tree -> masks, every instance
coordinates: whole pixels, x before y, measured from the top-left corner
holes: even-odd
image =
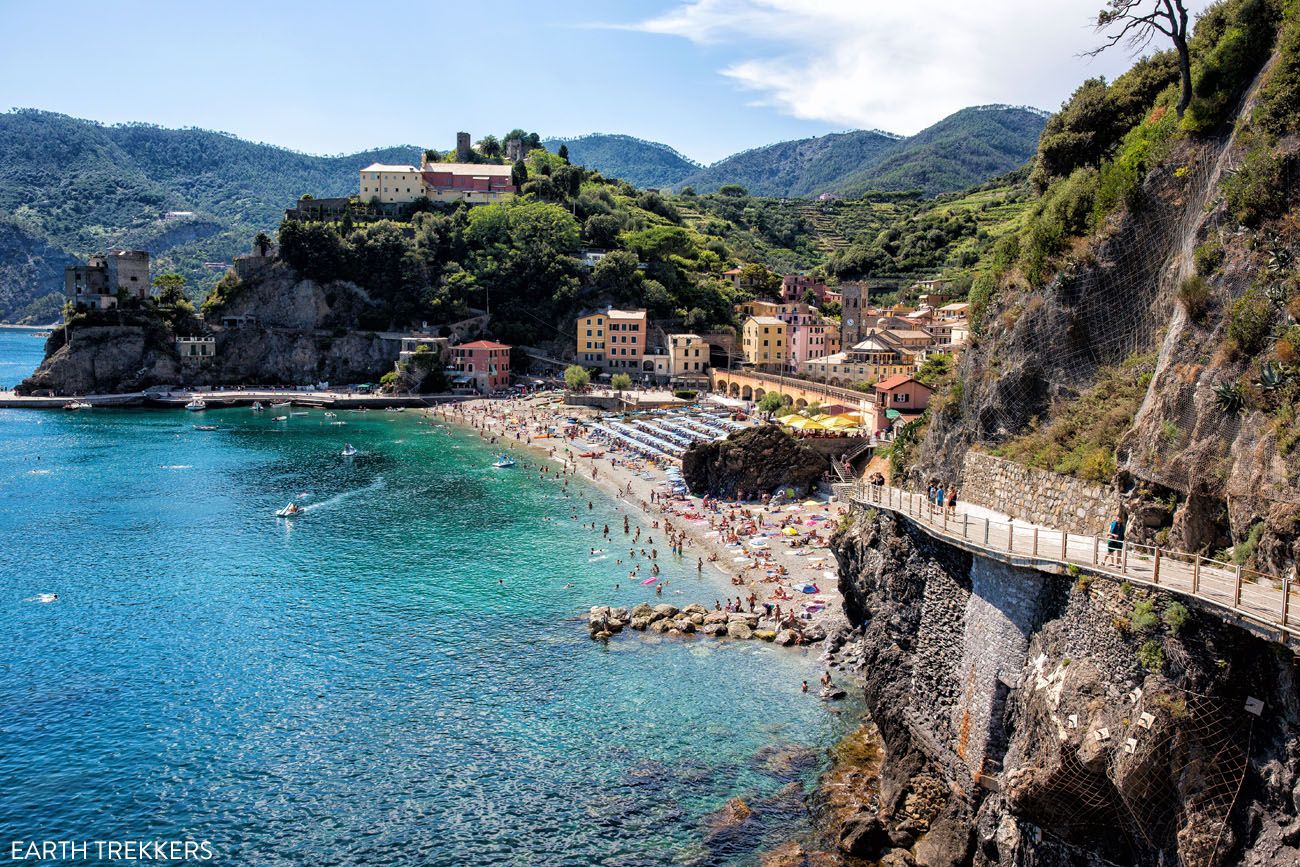
[[[500,156],[502,152],[502,146],[499,141],[495,136],[488,134],[478,142],[477,148],[482,155],[491,158],[496,158]]]
[[[527,167],[522,159],[517,159],[512,167],[511,176],[511,184],[518,188],[528,181],[528,172]]]
[[[186,278],[178,273],[166,273],[158,275],[152,282],[153,287],[157,290],[156,297],[157,303],[161,305],[174,306],[187,301],[184,290],[186,285]]]
[[[1095,56],[1122,42],[1127,42],[1133,53],[1137,54],[1147,47],[1157,34],[1162,34],[1172,42],[1178,56],[1180,79],[1180,96],[1176,111],[1181,120],[1193,96],[1190,55],[1187,39],[1188,13],[1183,0],[1107,0],[1106,6],[1098,13],[1096,28],[1098,32],[1111,31],[1103,45],[1085,54]]]
[[[619,217],[609,214],[595,214],[587,218],[583,226],[583,233],[589,244],[599,248],[607,248],[615,246],[622,227]]]
[[[259,256],[265,257],[270,249],[272,242],[269,236],[264,232],[258,232],[254,240],[254,246],[257,251]]]
[[[739,280],[740,286],[753,292],[756,296],[773,298],[777,296],[781,287],[781,278],[776,275],[763,265],[756,263],[749,263],[741,266]]]
[[[593,283],[605,294],[609,296],[617,303],[623,303],[640,299],[643,278],[638,268],[638,261],[635,254],[624,250],[615,250],[604,256],[594,267],[592,273]]]
[[[775,413],[785,406],[785,397],[781,394],[777,392],[766,392],[757,405],[758,410],[766,414],[769,418]]]
[[[561,144],[556,152],[558,156],[567,163],[569,162],[569,152],[566,144]]]
[[[427,149],[424,152],[424,158],[426,163],[438,162],[441,157],[437,150]]]
[[[567,367],[564,372],[564,379],[566,387],[571,391],[581,391],[588,387],[590,380],[590,374],[584,367],[576,364]]]
[[[621,403],[622,398],[622,392],[631,388],[632,384],[631,377],[625,373],[617,373],[611,379],[611,386],[617,393]]]

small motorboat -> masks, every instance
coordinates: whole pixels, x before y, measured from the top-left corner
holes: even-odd
[[[327,418],[334,418],[338,415],[332,411],[326,411],[323,415]]]
[[[357,455],[357,449],[350,443],[345,443],[345,445],[341,451],[341,455],[345,457],[351,457]]]
[[[291,406],[291,401],[281,401],[283,402],[272,403],[271,406],[272,409],[278,409],[286,407]]]
[[[251,411],[255,413],[260,413],[265,411],[265,408],[260,401],[255,401],[251,407]]]
[[[288,417],[287,415],[274,416],[273,420],[278,421],[287,421]]]
[[[67,402],[63,405],[63,409],[69,411],[74,411],[92,408],[91,404],[77,400],[72,400]]]
[[[515,466],[516,462],[506,454],[502,453],[497,460],[491,465],[495,468],[510,468]]]
[[[404,412],[404,407],[386,407],[385,410],[387,412]]]
[[[185,405],[185,410],[193,412],[202,411],[206,409],[207,405],[203,399],[199,397],[195,397]]]
[[[304,416],[308,415],[308,411],[291,411],[288,415],[295,416]]]
[[[328,423],[333,426],[338,426],[345,425],[348,423],[344,421],[332,421]]]
[[[218,425],[192,425],[193,429],[197,431],[213,431],[218,430]]]
[[[275,513],[276,517],[285,518],[299,515],[303,510],[295,503],[291,503]]]

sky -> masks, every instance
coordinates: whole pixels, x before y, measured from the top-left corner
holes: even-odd
[[[1085,77],[1113,77],[1132,64],[1131,53],[1117,48],[1096,59],[1079,56],[1100,42],[1091,25],[1102,0],[638,0],[523,2],[224,0],[220,2],[137,0],[0,0],[0,109],[37,108],[110,123],[131,122],[214,129],[310,153],[333,155],[400,143],[448,150],[458,130],[499,135],[517,126],[557,138],[593,132],[624,133],[668,144],[703,164],[747,148],[846,129],[871,128],[910,135],[965,106],[998,103],[1056,109]],[[1210,0],[1192,0],[1188,7],[1199,12]]]

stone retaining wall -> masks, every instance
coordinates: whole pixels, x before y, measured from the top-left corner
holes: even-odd
[[[1096,484],[1019,464],[970,449],[966,454],[958,495],[961,500],[993,509],[1018,519],[1081,534],[1103,534],[1120,505],[1119,493],[1112,486]]]

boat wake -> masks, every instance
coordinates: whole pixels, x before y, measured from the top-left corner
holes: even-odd
[[[366,492],[383,488],[385,483],[382,476],[378,476],[372,483],[364,487],[340,493],[318,502],[300,506],[301,512],[311,512],[333,506]]]
[[[56,593],[42,593],[32,597],[23,600],[27,602],[48,603],[57,601],[58,597]]]

